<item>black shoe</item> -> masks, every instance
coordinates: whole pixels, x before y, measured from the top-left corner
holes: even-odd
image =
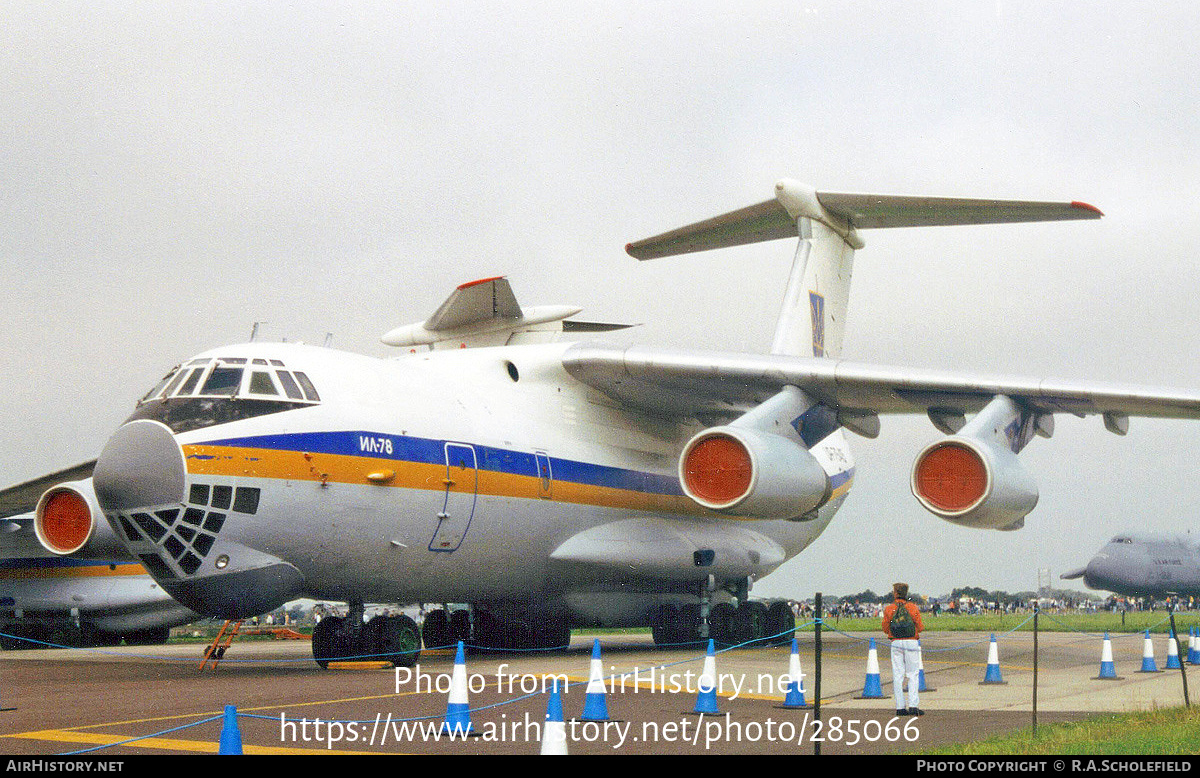
[[[925,715],[925,711],[915,707],[907,709],[906,715],[916,716],[920,716]]]
[[[897,717],[901,717],[909,715],[909,709],[897,709],[896,713]]]

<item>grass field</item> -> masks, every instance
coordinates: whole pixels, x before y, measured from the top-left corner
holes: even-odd
[[[1039,726],[1036,735],[1028,728],[1010,734],[924,752],[930,755],[1063,755],[1152,755],[1163,756],[1200,754],[1200,707],[1183,707],[1128,714],[1104,714],[1080,722]]]
[[[1122,614],[1104,613],[1087,614],[1079,613],[1044,613],[1039,616],[1038,631],[1054,632],[1073,631],[1090,634],[1143,632],[1148,629],[1154,634],[1166,634],[1169,630],[1168,614],[1162,610]],[[1032,614],[990,614],[953,616],[922,614],[924,629],[930,632],[968,631],[973,632],[1006,632],[1012,630],[1033,631]],[[826,617],[826,627],[849,632],[870,632],[880,630],[880,618],[846,618]],[[1186,639],[1189,628],[1200,625],[1200,611],[1188,611],[1175,614],[1176,629]],[[802,626],[802,631],[813,631],[813,625]]]

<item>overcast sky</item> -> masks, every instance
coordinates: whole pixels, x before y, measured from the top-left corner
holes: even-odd
[[[1192,357],[1200,318],[1198,178],[1200,13],[1186,3],[620,2],[62,3],[8,2],[0,12],[0,279],[6,333],[0,344],[0,487],[92,458],[139,398],[171,365],[200,350],[247,339],[256,320],[266,334],[385,356],[380,333],[427,317],[458,282],[505,273],[524,304],[578,304],[585,319],[643,323],[636,338],[656,345],[766,351],[795,246],[786,241],[639,264],[623,253],[624,243],[771,197],[774,180],[790,176],[827,190],[1087,201],[1105,212],[1102,222],[869,231],[858,255],[844,355],[852,360],[1017,375],[1200,388],[1200,371]],[[901,578],[928,595],[962,584],[1018,591],[1083,563],[1117,530],[1187,531],[1195,522],[1199,424],[1135,419],[1125,439],[1106,433],[1099,419],[1059,418],[1056,436],[1032,443],[1021,458],[1040,482],[1041,502],[1018,533],[960,529],[923,512],[907,490],[912,458],[939,434],[922,418],[885,418],[879,440],[852,439],[859,466],[851,498],[819,541],[755,589],[771,596],[884,590]]]

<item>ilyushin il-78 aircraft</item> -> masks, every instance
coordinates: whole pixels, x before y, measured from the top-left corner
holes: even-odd
[[[521,308],[503,277],[460,285],[429,319],[382,336],[403,353],[383,359],[298,344],[253,342],[209,350],[171,369],[104,446],[89,477],[48,488],[36,505],[36,533],[47,550],[62,555],[84,552],[100,526],[107,526],[170,595],[194,612],[231,619],[263,613],[299,596],[349,603],[349,616],[322,620],[312,642],[318,664],[343,656],[385,656],[400,664],[415,662],[423,634],[407,616],[364,617],[364,603],[468,603],[471,609],[435,608],[424,622],[425,646],[465,641],[483,647],[553,647],[566,643],[573,625],[651,626],[657,642],[763,640],[795,629],[789,605],[751,600],[751,585],[803,550],[825,529],[848,495],[856,472],[846,433],[875,438],[881,414],[924,413],[945,436],[915,454],[910,490],[925,508],[948,522],[982,529],[1017,530],[1038,501],[1038,488],[1017,457],[1034,436],[1051,437],[1055,414],[1100,415],[1107,429],[1123,435],[1130,416],[1200,418],[1200,394],[964,375],[854,363],[841,358],[853,258],[864,229],[1100,218],[1099,210],[1080,202],[1006,201],[835,193],[783,180],[772,199],[626,246],[640,260],[782,238],[799,239],[769,354],[703,352],[605,344],[590,334],[606,326],[572,321],[574,307]]]

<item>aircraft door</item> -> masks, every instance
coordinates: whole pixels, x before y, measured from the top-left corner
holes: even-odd
[[[478,479],[476,452],[472,446],[464,444],[446,443],[444,451],[446,464],[445,489],[440,511],[437,516],[438,522],[437,527],[428,547],[431,552],[453,552],[461,545],[472,519],[476,504]]]
[[[539,478],[538,493],[540,498],[549,499],[552,497],[552,486],[553,482],[550,461],[548,454],[538,450],[535,455]]]

